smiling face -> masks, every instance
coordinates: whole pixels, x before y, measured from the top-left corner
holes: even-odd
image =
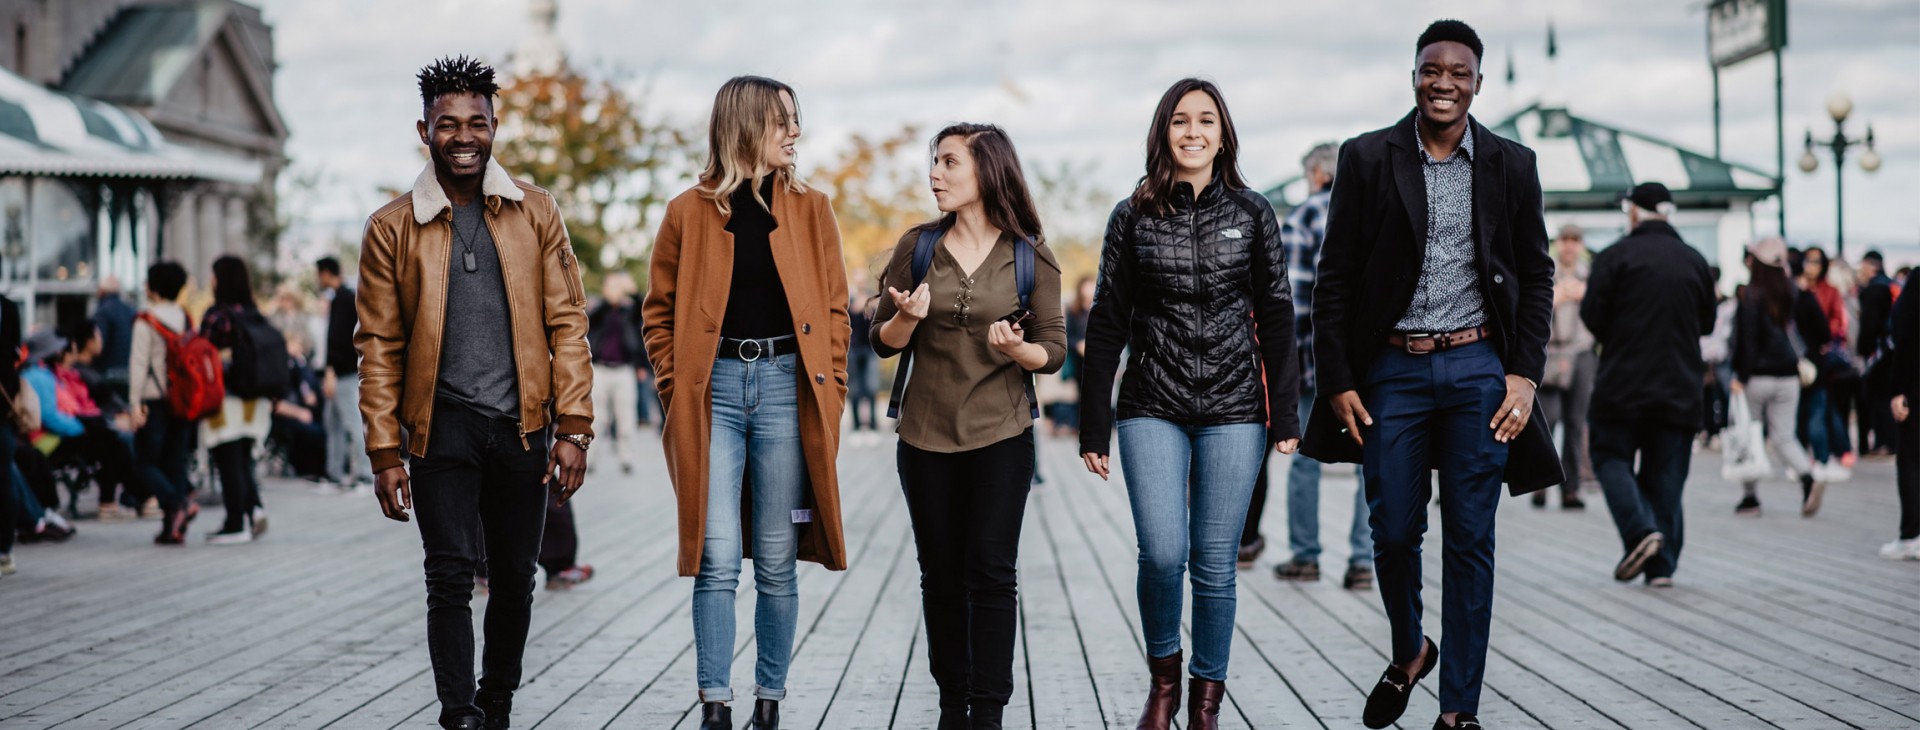
[[[768,127],[761,145],[762,156],[759,162],[764,171],[788,168],[795,164],[796,156],[795,144],[802,134],[796,106],[791,94],[782,89],[778,95],[780,107]]]
[[[1170,151],[1182,177],[1203,177],[1210,176],[1215,159],[1221,152],[1222,127],[1219,110],[1211,95],[1200,89],[1185,93],[1177,105],[1169,123],[1168,132]]]
[[[1452,40],[1430,43],[1419,51],[1413,77],[1416,104],[1428,122],[1441,127],[1449,126],[1464,119],[1482,80],[1478,60],[1467,45]]]
[[[939,140],[929,175],[929,184],[939,210],[945,213],[954,212],[981,203],[978,168],[964,136],[952,135]]]
[[[436,172],[443,182],[452,179],[470,179],[483,173],[490,157],[496,123],[491,102],[487,97],[472,93],[449,93],[437,97],[429,109],[428,119],[418,123],[421,140],[428,147]]]

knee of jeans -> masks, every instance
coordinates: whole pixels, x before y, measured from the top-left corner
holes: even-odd
[[[1207,565],[1205,561],[1196,560],[1190,569],[1194,595],[1217,596],[1234,596],[1236,582],[1236,573],[1235,566],[1231,561],[1218,565]]]
[[[726,540],[707,539],[702,554],[699,573],[696,577],[696,590],[732,590],[736,587],[740,569],[741,554],[738,545]]]
[[[472,560],[454,556],[436,556],[427,558],[425,566],[425,579],[430,605],[464,605],[470,601],[475,579],[475,565]]]
[[[1177,575],[1186,569],[1188,554],[1184,544],[1154,544],[1150,543],[1142,546],[1139,558],[1139,567],[1142,572],[1157,575]]]
[[[1014,595],[1017,587],[1017,568],[1010,562],[1005,563],[969,565],[964,572],[963,583],[966,592],[975,595]]]
[[[783,559],[775,557],[760,558],[756,557],[754,561],[754,576],[756,591],[761,594],[776,596],[792,596],[797,594],[796,585],[796,566],[792,556]]]
[[[1377,553],[1392,553],[1412,550],[1419,546],[1423,537],[1420,531],[1416,529],[1412,525],[1387,523],[1378,519],[1371,527],[1371,538]]]

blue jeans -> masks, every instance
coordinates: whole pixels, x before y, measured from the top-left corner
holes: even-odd
[[[1495,440],[1491,424],[1506,395],[1504,366],[1489,343],[1475,344],[1418,356],[1387,347],[1373,366],[1361,395],[1375,423],[1363,427],[1366,482],[1374,537],[1377,582],[1392,631],[1392,662],[1399,665],[1413,661],[1423,649],[1421,551],[1432,494],[1431,471],[1439,470],[1443,535],[1443,635],[1440,662],[1440,711],[1477,713],[1490,626],[1494,573],[1494,522],[1509,446]]]
[[[1257,423],[1208,426],[1186,426],[1151,418],[1130,418],[1118,422],[1119,452],[1139,544],[1137,594],[1149,657],[1167,657],[1181,650],[1182,574],[1192,571],[1194,649],[1189,672],[1196,678],[1225,681],[1236,610],[1236,560],[1239,540],[1267,441],[1266,425]]]
[[[743,549],[742,520],[742,478],[750,475],[753,572],[757,595],[755,622],[757,649],[755,697],[784,700],[786,676],[791,657],[798,609],[796,574],[797,534],[793,512],[802,508],[807,469],[798,423],[797,355],[790,354],[749,361],[726,358],[716,359],[712,373],[712,418],[705,534],[699,573],[694,584],[693,611],[700,697],[703,702],[731,702],[730,679],[735,637],[735,601]]]
[[[1829,382],[1819,382],[1814,385],[1803,388],[1798,411],[1799,425],[1803,433],[1802,441],[1808,445],[1814,463],[1823,464],[1831,460],[1834,455],[1851,451],[1851,440],[1844,423],[1833,407]]]
[[[1625,550],[1630,550],[1653,531],[1664,534],[1660,551],[1644,565],[1647,578],[1669,578],[1674,575],[1683,541],[1682,493],[1690,467],[1693,431],[1659,423],[1594,421],[1591,431],[1594,468]]]
[[[1292,458],[1287,484],[1289,544],[1294,562],[1316,562],[1321,552],[1319,537],[1319,510],[1321,462],[1296,453]],[[1350,552],[1349,565],[1357,567],[1371,566],[1373,559],[1373,546],[1365,488],[1355,490],[1355,501],[1349,539]],[[1307,423],[1316,395],[1315,390],[1303,389],[1299,401],[1299,417],[1302,424]],[[1356,481],[1364,485],[1364,466],[1356,469]]]

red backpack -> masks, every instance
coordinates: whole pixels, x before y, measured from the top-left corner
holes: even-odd
[[[207,339],[193,332],[190,321],[186,333],[174,333],[149,312],[142,312],[139,317],[155,330],[165,342],[167,353],[167,399],[173,414],[188,420],[199,420],[220,411],[225,395],[224,377],[219,351]]]

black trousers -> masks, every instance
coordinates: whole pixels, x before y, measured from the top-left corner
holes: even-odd
[[[1920,538],[1920,416],[1910,413],[1906,421],[1897,425],[1896,479],[1901,512],[1900,523],[1900,538],[1905,539]]]
[[[546,433],[529,434],[524,450],[516,422],[488,417],[461,405],[442,400],[435,404],[428,453],[411,463],[411,493],[425,553],[428,647],[444,726],[464,716],[483,716],[476,699],[471,601],[476,565],[483,557],[488,563],[490,596],[484,624],[485,648],[477,695],[493,701],[508,699],[520,683],[524,646],[529,629],[536,567],[549,497],[542,480],[548,448]]]
[[[262,506],[253,455],[254,442],[253,438],[243,438],[209,448],[209,457],[219,477],[226,514],[221,531],[232,533],[246,529],[253,508]]]
[[[1013,688],[1012,667],[1017,617],[1017,557],[1021,528],[1035,463],[1033,430],[975,450],[953,453],[929,452],[901,442],[897,454],[898,469],[909,510],[922,574],[921,581],[929,663],[944,708],[1008,704]]]

